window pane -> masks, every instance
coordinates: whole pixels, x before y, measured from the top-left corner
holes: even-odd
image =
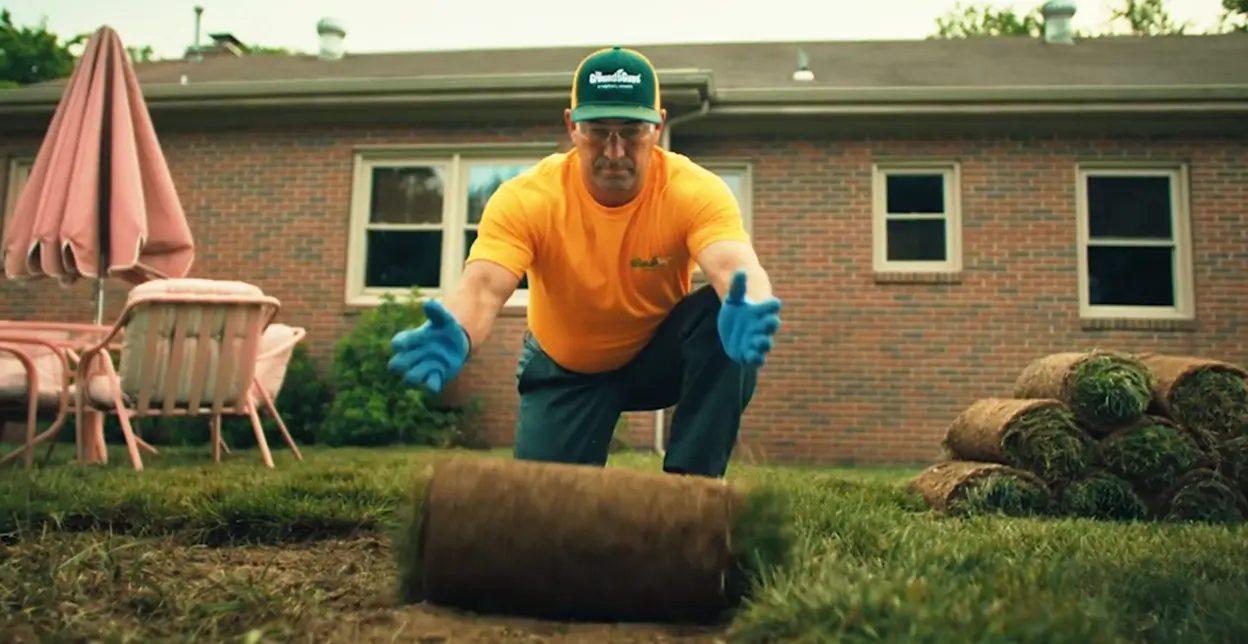
[[[416,287],[433,289],[440,287],[442,238],[442,231],[391,231],[369,230],[367,236],[365,286],[377,288],[403,288]]]
[[[1089,246],[1087,252],[1090,300],[1090,305],[1133,306],[1173,306],[1175,302],[1173,261],[1174,249],[1169,247]]]
[[[942,174],[926,174],[922,175],[904,174],[893,174],[886,177],[886,212],[891,214],[926,213],[945,213],[944,177]]]
[[[445,185],[444,169],[437,167],[379,167],[373,169],[370,222],[393,224],[439,224],[442,220]]]
[[[1087,179],[1087,200],[1090,236],[1147,239],[1172,239],[1171,182],[1169,177],[1124,177],[1094,176]]]
[[[941,219],[927,219],[925,220],[891,220],[886,222],[887,238],[887,261],[946,261],[946,242],[945,221]]]
[[[465,261],[477,236],[477,231],[474,229],[465,231]],[[522,290],[528,289],[527,274],[521,280],[517,288],[517,289]]]
[[[480,222],[486,203],[496,190],[506,181],[517,176],[530,168],[533,164],[510,164],[508,165],[479,165],[471,167],[468,173],[468,222],[474,224]]]

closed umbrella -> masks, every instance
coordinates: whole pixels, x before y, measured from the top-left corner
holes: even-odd
[[[84,277],[96,279],[96,324],[103,323],[103,279],[112,276],[134,285],[153,279],[186,276],[195,255],[193,239],[131,62],[116,31],[105,25],[93,34],[61,98],[5,233],[3,251],[5,272],[9,279],[26,280],[53,277],[66,286]]]
[[[186,276],[194,259],[194,242],[131,62],[116,31],[105,25],[93,34],[62,95],[6,230],[2,248],[4,270],[9,279],[24,280],[55,278],[64,286],[85,277],[95,280],[95,324],[102,324],[104,279],[113,276],[133,285],[154,279]],[[94,438],[102,434],[103,417],[93,413],[88,415],[88,428],[78,428]],[[88,449],[87,462],[104,460],[105,456]]]

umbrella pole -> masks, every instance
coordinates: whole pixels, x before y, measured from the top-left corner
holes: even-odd
[[[104,281],[102,277],[95,280],[95,292],[94,296],[95,306],[95,313],[94,322],[97,326],[103,324],[104,310]],[[102,257],[100,261],[104,261]]]

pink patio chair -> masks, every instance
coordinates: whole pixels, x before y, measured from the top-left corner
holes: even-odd
[[[26,428],[24,446],[0,457],[0,466],[24,455],[27,467],[32,467],[36,445],[57,436],[67,419],[73,403],[71,378],[78,359],[76,351],[89,343],[97,342],[107,328],[94,325],[0,320],[0,420],[11,418],[14,411],[25,410]],[[55,410],[55,417],[51,427],[35,436],[39,411]]]
[[[295,347],[306,337],[306,329],[277,323],[268,326],[261,337],[260,348],[256,361],[256,383],[253,387],[251,395],[264,404],[264,408],[270,412],[292,452],[298,461],[303,462],[301,454],[281,416],[276,411],[275,400],[282,387]],[[223,437],[220,444],[226,453],[231,453]]]
[[[134,468],[142,470],[138,441],[131,425],[132,418],[209,415],[214,463],[220,463],[222,415],[242,415],[250,418],[264,464],[271,469],[274,465],[256,408],[258,397],[274,417],[281,418],[268,396],[256,396],[257,360],[263,333],[280,309],[279,301],[246,282],[186,278],[149,281],[132,289],[117,323],[101,343],[84,351],[78,364],[75,409],[82,428],[81,415],[90,410],[117,414]],[[78,436],[79,461],[87,448],[104,451],[103,436]],[[105,350],[113,337],[124,331],[118,366]],[[295,446],[283,423],[279,423],[289,445]]]

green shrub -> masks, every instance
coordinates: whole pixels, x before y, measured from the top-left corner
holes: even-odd
[[[380,446],[399,443],[447,447],[459,445],[462,441],[460,427],[465,418],[464,410],[441,405],[425,389],[409,387],[386,367],[392,355],[391,340],[400,331],[418,326],[425,321],[419,293],[414,290],[402,301],[387,294],[380,305],[364,312],[349,333],[336,344],[328,378],[335,394],[317,439],[328,445]]]

